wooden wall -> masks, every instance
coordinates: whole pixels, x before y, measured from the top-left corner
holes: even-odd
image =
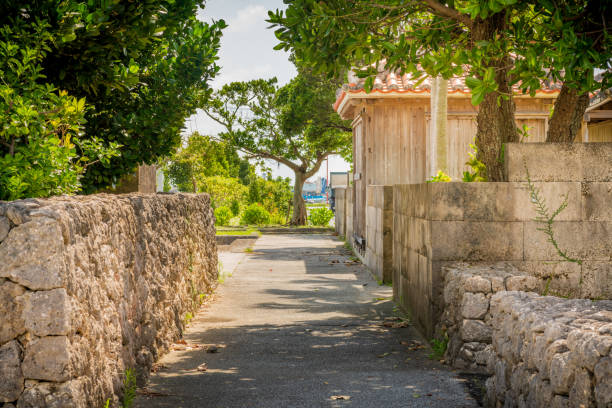
[[[367,101],[363,115],[365,126],[365,170],[368,185],[388,185],[414,183],[422,181],[426,174],[426,124],[425,113],[428,108],[428,99],[421,100],[377,101]]]
[[[612,142],[612,120],[608,120],[606,121],[589,124],[587,125],[588,133],[588,142]]]

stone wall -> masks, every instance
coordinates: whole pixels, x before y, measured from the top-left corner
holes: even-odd
[[[393,241],[393,186],[370,185],[367,187],[366,204],[366,240],[365,263],[372,272],[383,282],[388,283],[392,283]]]
[[[348,242],[352,242],[353,232],[353,227],[354,207],[353,202],[354,204],[354,188],[352,185],[346,188],[346,233],[345,237]]]
[[[486,405],[490,407],[549,407],[553,408],[588,407],[606,408],[612,406],[612,301],[593,301],[585,299],[565,299],[522,292],[500,292],[491,297],[492,333],[494,352],[494,375],[486,381]]]
[[[509,181],[526,181],[525,163],[528,163],[531,181],[555,182],[574,181],[589,183],[612,182],[612,143],[514,143],[506,145],[505,173]]]
[[[437,330],[440,336],[446,335],[448,339],[448,345],[445,355],[445,360],[454,367],[465,369],[469,369],[492,374],[494,366],[493,362],[494,354],[492,344],[492,312],[490,306],[491,297],[497,292],[510,290],[533,291],[542,291],[547,284],[540,279],[526,275],[511,265],[505,263],[472,265],[461,263],[444,268],[444,311]]]
[[[334,187],[335,203],[335,230],[339,236],[346,237],[346,214],[347,208],[346,191],[347,191],[346,187]]]
[[[193,313],[199,305],[200,298],[215,285],[217,276],[217,259],[213,216],[208,195],[101,195],[0,202],[0,378],[0,401],[7,407],[101,407],[108,397],[116,403],[122,391],[122,376],[127,368],[135,368],[141,382],[147,378],[152,364],[183,332],[186,313]]]
[[[555,219],[553,227],[558,244],[570,257],[582,260],[582,264],[563,261],[544,233],[538,230],[543,225],[535,221],[537,215],[524,182],[486,183],[430,183],[394,186],[393,273],[395,296],[402,306],[411,312],[413,318],[428,336],[432,336],[442,311],[442,297],[443,268],[458,261],[475,262],[509,262],[525,273],[540,278],[551,278],[550,293],[573,297],[600,298],[612,298],[612,182],[535,182],[550,209],[556,209],[567,193],[569,206]]]

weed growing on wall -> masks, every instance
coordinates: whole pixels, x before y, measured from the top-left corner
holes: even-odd
[[[432,347],[432,350],[428,357],[433,360],[442,360],[447,349],[449,340],[446,332],[442,340],[434,339],[431,340],[430,343]]]
[[[582,260],[573,258],[568,255],[566,251],[562,250],[559,246],[554,234],[553,224],[555,219],[568,205],[568,194],[564,194],[562,202],[558,208],[551,212],[548,208],[539,188],[535,187],[530,178],[529,171],[526,163],[524,163],[527,181],[527,185],[530,195],[531,202],[532,202],[538,215],[534,220],[543,226],[537,229],[538,231],[542,231],[547,237],[548,242],[552,244],[560,257],[567,261],[576,263],[582,265]]]
[[[427,183],[440,182],[450,182],[452,181],[450,176],[449,176],[445,173],[443,171],[439,170],[436,175],[431,177],[427,182]]]

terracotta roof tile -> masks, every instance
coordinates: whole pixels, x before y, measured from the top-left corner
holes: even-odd
[[[428,92],[431,90],[432,78],[428,77],[419,83],[418,78],[414,78],[409,74],[401,75],[397,73],[384,70],[379,72],[375,78],[372,90],[385,93],[396,92],[401,93],[407,92],[418,93]],[[342,86],[342,90],[346,92],[353,93],[364,91],[365,78],[358,78],[355,72],[351,71],[348,75],[349,83]],[[469,94],[470,90],[465,83],[465,77],[453,77],[448,80],[448,93],[462,93]],[[542,83],[542,92],[555,92],[561,89],[561,84],[546,81]],[[521,93],[518,83],[513,86],[514,93]]]

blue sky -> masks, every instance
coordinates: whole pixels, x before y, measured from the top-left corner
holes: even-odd
[[[267,29],[269,24],[265,22],[267,11],[285,7],[281,0],[208,0],[205,9],[198,12],[198,18],[205,21],[224,19],[229,26],[224,31],[221,44],[220,57],[218,63],[221,67],[220,73],[212,84],[215,89],[232,81],[244,81],[253,79],[277,77],[281,85],[286,83],[297,73],[294,67],[288,60],[288,53],[272,50],[277,43],[273,30]],[[220,126],[206,116],[201,111],[187,120],[185,125],[187,133],[197,130],[204,134],[216,134],[221,130]],[[350,166],[339,157],[331,157],[329,163],[329,171],[346,171]],[[293,178],[293,172],[289,169],[282,165],[278,166],[275,162],[270,162],[269,166],[273,169],[274,175]],[[320,172],[319,176],[325,176],[325,164]]]

